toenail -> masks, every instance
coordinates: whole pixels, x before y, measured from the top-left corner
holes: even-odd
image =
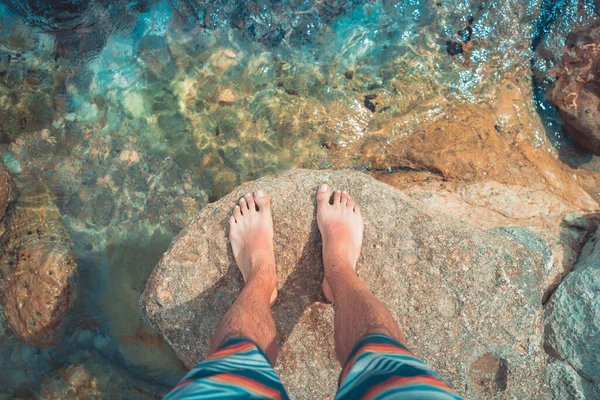
[[[321,193],[322,192],[326,192],[327,190],[327,186],[326,184],[322,184],[320,188]]]
[[[246,199],[242,198],[241,197],[240,202],[245,202],[245,200]]]
[[[264,197],[264,193],[262,189],[257,191],[257,196],[260,198]]]
[[[344,189],[342,193],[344,194],[348,194],[349,193],[345,190]]]
[[[247,193],[246,195],[245,193],[245,197],[250,197],[251,195],[251,193]]]

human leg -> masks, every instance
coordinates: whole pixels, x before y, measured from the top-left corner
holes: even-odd
[[[256,398],[284,399],[288,398],[279,378],[271,366],[275,363],[277,353],[275,324],[271,312],[271,307],[277,296],[276,286],[277,282],[273,252],[273,231],[269,197],[262,191],[244,196],[234,210],[230,220],[230,241],[235,260],[245,280],[245,286],[232,306],[223,317],[217,326],[209,347],[209,356],[195,367],[169,394],[165,399],[174,400],[205,398],[251,399]]]
[[[329,204],[333,193],[328,185],[322,184],[317,194],[317,221],[322,236],[324,272],[323,288],[325,296],[333,303],[335,313],[334,322],[336,355],[339,362],[343,365],[355,344],[366,335],[377,333],[384,334],[404,343],[404,336],[393,317],[381,302],[364,284],[355,273],[355,269],[362,243],[363,222],[359,207],[347,192],[336,191],[333,195],[333,204]]]
[[[455,400],[460,398],[433,370],[420,360],[406,347],[404,335],[390,313],[383,304],[364,284],[354,272],[362,244],[363,222],[360,209],[347,192],[335,192],[331,203],[332,192],[328,185],[322,184],[317,193],[317,220],[323,241],[324,279],[322,285],[325,296],[332,302],[335,310],[334,327],[336,356],[343,368],[340,376],[339,389],[335,399],[382,399],[401,398],[405,400],[419,399],[436,400]]]
[[[271,311],[271,306],[277,295],[276,285],[277,281],[273,251],[273,229],[269,198],[262,190],[252,194],[246,194],[235,208],[230,219],[230,231],[229,236],[235,261],[245,279],[245,285],[242,291],[230,309],[223,317],[217,326],[210,344],[209,353],[213,352],[227,339],[238,336],[248,337],[259,345],[267,355],[271,363],[275,363],[277,351],[276,342],[276,330],[274,321]]]

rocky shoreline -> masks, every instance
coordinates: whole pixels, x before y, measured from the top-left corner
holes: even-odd
[[[218,242],[208,265],[220,265],[202,285],[215,281],[226,291],[204,296],[218,310],[201,322],[185,316],[207,334],[240,285],[216,217],[207,215],[209,209],[225,215],[238,191],[271,181],[283,213],[289,198],[277,184],[295,181],[308,211],[317,177],[350,186],[374,205],[384,205],[360,189],[365,185],[399,200],[386,206],[398,211],[392,236],[383,234],[382,210],[372,208],[374,236],[367,254],[376,258],[378,242],[394,249],[379,271],[364,269],[369,285],[387,287],[386,300],[410,331],[411,347],[446,374],[468,398],[547,397],[577,399],[598,397],[598,350],[596,232],[600,219],[600,158],[594,155],[598,131],[598,11],[591,2],[519,2],[319,2],[296,8],[283,1],[257,7],[245,1],[207,3],[199,1],[70,1],[26,3],[8,0],[0,4],[0,149],[6,170],[0,171],[0,230],[3,244],[0,271],[0,361],[7,371],[0,375],[0,394],[20,398],[105,398],[119,393],[140,399],[161,397],[186,370],[170,344],[188,366],[202,356],[203,345],[187,352],[190,338],[173,338],[177,318],[149,301],[165,283],[155,270],[146,292],[145,314],[159,332],[146,325],[137,302],[158,259],[173,241],[164,263],[192,232]],[[290,289],[278,304],[284,358],[278,367],[294,392],[301,393],[300,382],[311,382],[311,388],[332,392],[337,365],[324,355],[318,360],[324,375],[311,375],[299,355],[311,355],[302,345],[302,334],[328,350],[331,309],[308,282],[320,280],[314,260],[291,245],[292,253],[279,252]],[[305,241],[313,254],[318,248],[310,214],[305,214],[298,239],[282,218],[280,229],[292,243]],[[460,343],[454,353],[441,357],[444,337]],[[431,297],[402,285],[407,277],[421,283]],[[472,256],[470,265],[443,250],[452,247]],[[298,275],[289,263],[310,263],[307,275]],[[208,271],[192,269],[194,280]],[[407,311],[422,319],[406,321]],[[454,243],[445,230],[464,240]],[[192,296],[200,286],[184,289]],[[433,322],[436,335],[425,329]],[[181,273],[172,265],[169,274]]]
[[[599,254],[594,250],[595,232],[600,222],[600,174],[589,169],[575,168],[546,150],[543,123],[530,100],[533,96],[527,81],[509,75],[500,85],[481,97],[479,106],[433,97],[402,116],[401,122],[393,118],[381,121],[365,140],[327,146],[335,166],[363,166],[372,176],[396,188],[396,194],[385,188],[372,189],[379,200],[368,199],[367,224],[376,231],[364,246],[375,250],[386,235],[402,237],[408,229],[414,236],[416,228],[390,222],[390,228],[379,233],[377,219],[396,206],[381,199],[397,196],[433,218],[447,215],[463,227],[502,237],[533,252],[537,292],[529,292],[534,316],[531,326],[519,326],[530,335],[516,352],[535,361],[527,368],[496,341],[505,328],[501,319],[478,307],[486,307],[489,300],[474,301],[476,318],[496,323],[488,337],[477,339],[488,351],[454,354],[458,372],[450,367],[451,363],[440,359],[440,349],[448,346],[448,327],[458,324],[455,320],[434,333],[423,332],[413,335],[418,352],[439,368],[466,398],[594,398],[600,395],[596,355],[598,322],[593,311],[597,304]],[[307,352],[299,338],[309,337],[331,349],[327,334],[332,310],[304,284],[318,282],[318,272],[299,280],[296,272],[320,262],[309,254],[318,252],[318,240],[310,230],[313,215],[298,216],[293,201],[298,195],[304,208],[313,205],[310,197],[320,179],[358,191],[358,199],[365,195],[362,188],[376,185],[353,172],[311,172],[298,170],[244,184],[226,197],[205,209],[174,241],[149,280],[141,305],[148,322],[166,338],[189,368],[204,357],[206,341],[219,317],[233,300],[240,286],[226,243],[226,219],[230,206],[242,193],[262,187],[273,190],[276,211],[278,201],[283,221],[276,222],[281,234],[278,261],[284,276],[281,289],[297,293],[286,301],[302,305],[285,304],[285,298],[274,307],[280,328],[286,333],[279,343],[283,353],[277,368],[294,395],[299,399],[334,390],[335,363],[330,354],[320,355]],[[363,276],[375,289],[388,280],[412,276],[406,260],[413,260],[413,254],[401,254],[392,262],[371,251],[365,259],[383,265],[377,273],[365,271]],[[430,289],[432,298],[421,299],[415,291],[412,305],[438,301],[438,308],[410,308],[410,323],[429,318],[436,322],[455,315],[458,295],[448,298]],[[381,295],[400,321],[407,318],[404,302],[384,291]],[[447,280],[478,272],[465,265],[441,276],[427,278],[442,286]],[[310,367],[333,374],[328,378],[311,376],[311,371],[296,361],[311,358]],[[420,243],[443,260],[444,246]],[[398,126],[411,134],[389,140],[389,131]],[[427,262],[418,257],[418,269],[428,271]],[[516,289],[520,295],[533,284],[529,282]],[[292,222],[284,216],[294,213],[302,222]],[[436,117],[423,118],[435,106]],[[472,333],[468,324],[461,329],[467,336]],[[451,339],[452,344],[461,342],[465,337]],[[404,279],[395,286],[402,292]],[[562,89],[559,79],[553,93]],[[540,380],[536,385],[530,382],[538,375]],[[572,285],[578,285],[577,295],[573,294]],[[293,299],[304,292],[303,301]],[[490,291],[499,295],[502,289],[496,288]],[[399,244],[384,247],[394,250]],[[579,341],[568,340],[571,334]],[[513,297],[505,292],[500,297]]]
[[[598,225],[598,206],[591,198],[584,204],[579,197],[563,197],[577,189],[576,185],[558,195],[552,185],[545,189],[502,183],[487,177],[471,182],[431,182],[428,176],[420,183],[413,172],[385,176],[401,188],[394,190],[357,172],[296,170],[242,185],[224,198],[204,209],[173,242],[149,280],[140,304],[148,322],[164,336],[189,368],[206,356],[206,345],[219,319],[233,301],[242,284],[227,245],[227,223],[231,206],[243,193],[262,188],[272,193],[276,238],[276,256],[280,277],[280,299],[273,310],[281,335],[279,342],[282,353],[277,369],[295,398],[311,398],[319,393],[334,393],[337,370],[331,339],[332,310],[320,293],[320,243],[314,220],[314,191],[320,180],[351,191],[364,210],[366,230],[363,255],[359,264],[359,275],[378,294],[407,331],[408,342],[467,398],[547,398],[568,393],[571,398],[593,398],[599,393],[593,377],[597,375],[592,347],[597,346],[595,311],[599,252],[593,250],[594,237],[590,237]],[[575,278],[582,282],[576,302],[568,297],[574,295],[567,288]],[[580,254],[583,244],[588,266],[583,278],[577,272],[584,259]],[[306,338],[322,345],[323,353],[305,347]],[[501,255],[488,248],[495,242],[508,253]],[[580,339],[575,343],[568,339],[571,333]],[[566,369],[568,378],[557,373]],[[508,256],[511,265],[502,264]],[[312,360],[307,365],[299,360]]]

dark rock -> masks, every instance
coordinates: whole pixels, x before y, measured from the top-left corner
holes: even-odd
[[[463,48],[461,43],[454,41],[448,40],[446,43],[446,50],[449,55],[453,56],[459,54],[463,53]]]
[[[209,2],[205,0],[174,0],[170,2],[178,13],[182,21],[188,23],[190,18],[194,20],[205,29],[216,29],[222,27],[227,27],[239,29],[247,39],[274,46],[283,42],[304,44],[312,42],[319,32],[330,25],[337,16],[348,12],[355,6],[366,3],[366,0],[357,0],[345,2],[327,0],[320,2],[306,2],[300,3],[277,1],[220,0]]]
[[[51,32],[66,32],[103,24],[108,19],[119,18],[122,23],[125,19],[125,15],[131,12],[137,13],[142,12],[144,7],[139,5],[150,3],[146,1],[135,2],[133,1],[111,0],[98,1],[86,0],[40,0],[30,1],[8,0],[3,2],[9,9],[25,18],[27,24],[38,27]]]
[[[365,98],[364,103],[365,107],[371,111],[371,112],[375,112],[376,110],[376,106],[372,101],[367,98]]]
[[[12,182],[6,168],[2,167],[0,170],[0,221],[4,216],[9,203],[12,198]]]
[[[95,224],[102,226],[108,226],[113,218],[115,213],[116,207],[115,201],[110,193],[107,189],[100,189],[94,200],[94,205],[92,215],[92,219]]]
[[[560,65],[557,69],[558,78],[548,96],[548,100],[558,107],[566,131],[581,145],[595,154],[600,155],[600,20],[590,28],[572,32],[569,36],[567,42],[567,51],[563,54]]]
[[[471,380],[480,394],[489,397],[493,397],[506,390],[508,381],[508,366],[506,360],[499,358],[492,353],[487,352],[480,357],[470,366],[469,375]]]
[[[472,35],[472,31],[473,31],[471,26],[466,26],[468,27],[457,32],[458,37],[459,36],[463,43],[468,43],[471,39]]]

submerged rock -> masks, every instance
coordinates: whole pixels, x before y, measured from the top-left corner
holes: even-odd
[[[255,41],[270,45],[276,45],[284,41],[299,43],[312,42],[318,33],[326,29],[338,15],[350,12],[355,5],[367,3],[365,0],[355,0],[351,2],[340,1],[308,2],[301,3],[285,2],[262,2],[241,0],[227,1],[218,0],[210,2],[203,0],[173,0],[172,5],[184,21],[194,20],[205,29],[213,29],[221,27],[228,27],[241,30],[246,39]]]
[[[316,223],[314,195],[319,182],[325,181],[337,188],[348,189],[363,208],[365,235],[357,273],[391,311],[406,334],[409,346],[448,380],[462,394],[470,398],[486,398],[493,396],[524,398],[544,398],[546,390],[544,383],[545,359],[541,344],[541,302],[544,280],[544,263],[541,255],[513,242],[449,218],[437,212],[423,212],[421,203],[410,199],[391,187],[358,172],[296,170],[244,184],[216,203],[208,205],[186,229],[179,234],[150,277],[141,300],[141,307],[149,323],[161,333],[189,368],[206,356],[209,341],[217,323],[235,299],[243,283],[232,257],[227,240],[229,215],[237,199],[246,192],[262,188],[271,194],[275,234],[275,255],[278,268],[280,296],[273,310],[279,333],[280,358],[276,368],[291,395],[299,399],[334,395],[340,369],[335,359],[332,327],[334,310],[325,301],[320,288],[322,277],[321,240]]]
[[[46,188],[37,184],[21,188],[21,193],[6,218],[6,232],[2,239],[2,254],[0,266],[2,304],[7,326],[19,339],[31,345],[41,347],[52,346],[62,334],[63,318],[73,305],[75,294],[72,281],[75,276],[77,266],[74,260],[72,244],[62,217]]]
[[[45,375],[40,384],[39,398],[48,399],[86,399],[123,398],[136,400],[159,399],[168,391],[169,387],[157,386],[138,378],[127,370],[105,358],[93,351],[84,350],[74,355],[74,364],[60,368]]]
[[[5,168],[0,168],[0,220],[4,218],[8,204],[12,197],[12,183],[9,175]]]
[[[558,79],[549,93],[547,98],[558,108],[563,121],[563,126],[574,138],[577,142],[597,155],[600,155],[600,19],[591,28],[573,31],[568,37],[566,45],[567,49],[562,56],[561,64],[557,70]]]
[[[600,398],[600,352],[600,288],[600,231],[596,231],[584,247],[574,270],[566,277],[553,295],[545,310],[545,348],[549,355],[554,358],[556,363],[548,373],[548,377],[555,399],[564,398],[582,398],[591,399]],[[554,370],[565,370],[565,374],[558,374]]]

